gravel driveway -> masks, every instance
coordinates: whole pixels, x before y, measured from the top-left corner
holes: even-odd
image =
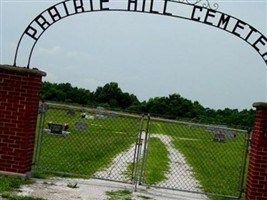
[[[20,190],[19,195],[39,197],[49,200],[108,200],[109,198],[106,194],[107,191],[111,191],[126,190],[133,191],[134,187],[133,185],[114,182],[100,180],[94,179],[77,179],[55,178],[48,179],[36,179],[34,184],[21,187]],[[205,195],[191,193],[181,192],[170,190],[147,188],[139,186],[137,192],[132,192],[132,200],[142,200],[146,199],[157,200],[209,200]],[[76,185],[77,183],[77,188],[71,188],[67,185]],[[123,200],[123,198],[119,199]]]

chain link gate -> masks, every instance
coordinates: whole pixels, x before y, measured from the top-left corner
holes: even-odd
[[[133,159],[136,145],[135,143],[141,128],[144,116],[127,114],[119,112],[108,111],[100,107],[93,109],[82,107],[68,106],[57,104],[49,104],[41,104],[39,111],[38,126],[34,163],[35,169],[38,171],[79,177],[94,178],[128,183],[132,183],[133,168],[134,170]]]
[[[246,168],[248,151],[249,145],[250,133],[246,131],[238,129],[232,129],[225,126],[208,125],[184,122],[175,120],[169,120],[161,118],[154,118],[147,115],[146,130],[139,134],[139,154],[139,159],[136,158],[135,171],[139,171],[139,176],[135,182],[135,189],[140,185],[159,188],[211,195],[233,198],[239,198],[242,194],[244,185],[244,176]]]
[[[45,172],[91,178],[95,178],[133,184],[136,192],[139,185],[160,188],[221,196],[239,198],[243,188],[243,180],[246,164],[247,151],[249,142],[249,134],[243,130],[233,129],[222,126],[216,126],[182,122],[152,117],[145,115],[141,116],[103,110],[103,108],[96,109],[48,104],[44,104],[40,107],[38,134],[35,155],[35,169]]]

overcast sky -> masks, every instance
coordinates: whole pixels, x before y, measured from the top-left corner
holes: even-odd
[[[218,109],[222,109],[227,107],[242,109],[252,107],[253,102],[267,101],[267,67],[258,53],[249,45],[234,35],[207,25],[191,21],[171,17],[140,13],[118,12],[92,12],[73,16],[62,20],[51,26],[39,40],[34,50],[31,62],[31,68],[36,67],[48,74],[43,80],[60,83],[68,82],[75,86],[86,88],[93,91],[99,86],[112,82],[118,82],[119,86],[123,91],[135,94],[139,100],[147,100],[151,97],[162,96],[177,93],[188,99],[200,102],[203,106]],[[33,0],[29,1],[21,0],[1,0],[1,47],[0,64],[13,64],[15,49],[20,36],[33,19],[47,8],[61,1]],[[219,4],[218,10],[238,18],[253,26],[266,36],[267,32],[267,0],[236,0],[232,1],[226,0],[212,1]],[[18,62],[17,66],[25,66],[25,63]],[[21,57],[27,57],[22,53]]]

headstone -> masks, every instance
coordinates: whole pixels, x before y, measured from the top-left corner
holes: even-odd
[[[81,118],[85,118],[86,114],[87,113],[81,113]]]
[[[104,119],[106,117],[102,114],[96,114],[96,118],[100,119]]]
[[[228,129],[225,129],[228,127],[223,128],[225,127],[209,127],[208,130],[210,132],[214,134],[214,135],[219,134],[217,135],[222,134],[224,134],[225,139],[232,139],[236,137],[236,132],[232,130]]]
[[[96,118],[101,119],[105,118],[104,114],[105,110],[104,107],[97,106],[99,107],[95,108],[97,109],[96,114]]]
[[[236,137],[236,133],[232,130],[224,130],[224,132],[226,139],[232,139]]]
[[[56,134],[62,134],[63,133],[64,125],[62,124],[51,123],[49,128],[50,128],[51,133]]]
[[[83,130],[87,130],[88,129],[88,125],[86,123],[82,122],[76,122],[74,126],[76,129]]]
[[[75,114],[74,110],[69,109],[67,112],[67,115],[71,117],[75,115]]]
[[[90,115],[89,115],[86,113],[81,113],[81,118],[93,120],[94,118],[94,116]]]
[[[85,119],[93,120],[94,118],[95,117],[91,115],[87,115],[86,114]]]
[[[226,138],[224,133],[222,132],[218,132],[220,133],[215,133],[213,139],[213,141],[220,142],[224,142]]]

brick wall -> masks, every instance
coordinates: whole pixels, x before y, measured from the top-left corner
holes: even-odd
[[[40,89],[42,76],[45,76],[45,73],[38,70],[33,70],[5,65],[0,65],[0,173],[4,174],[27,175],[31,170],[34,145],[35,135]]]
[[[256,108],[256,116],[252,135],[251,146],[250,158],[246,190],[246,200],[267,200],[267,131],[265,137],[264,132],[264,124],[267,119],[267,103],[256,103],[252,105]]]

